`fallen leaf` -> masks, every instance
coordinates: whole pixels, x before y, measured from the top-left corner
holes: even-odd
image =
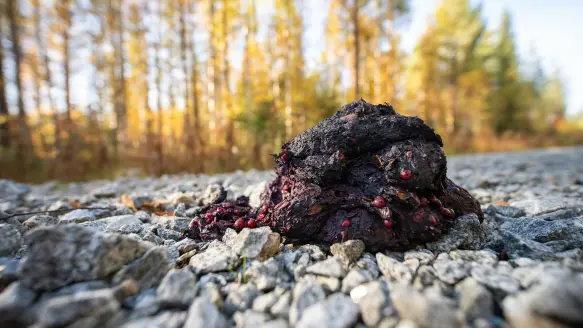
[[[500,206],[507,206],[510,204],[506,201],[502,200],[497,202],[496,201],[495,205]]]
[[[127,194],[123,194],[121,197],[121,200],[122,204],[131,209],[134,211],[136,211],[137,210],[134,204],[134,202],[132,198],[128,195]]]
[[[71,207],[72,205],[72,207],[77,209],[81,207],[81,205],[78,201],[74,200],[71,200],[68,202]]]
[[[319,204],[315,204],[309,209],[308,214],[308,215],[312,215],[320,213],[323,209],[323,208],[324,207]]]

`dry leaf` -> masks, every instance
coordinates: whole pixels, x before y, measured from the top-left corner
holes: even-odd
[[[495,203],[498,206],[507,206],[510,204],[506,201],[502,200]]]
[[[399,191],[398,193],[397,191],[397,195],[400,200],[404,200],[405,199],[405,195],[404,192]]]
[[[71,200],[67,203],[69,203],[69,205],[76,209],[80,208],[81,206],[81,205],[78,201],[74,200]]]
[[[123,194],[121,197],[121,200],[122,204],[131,209],[134,211],[136,211],[137,210],[134,204],[134,202],[132,198],[128,195],[127,194]]]
[[[309,209],[308,214],[308,215],[312,215],[320,213],[323,209],[323,208],[324,207],[319,204],[315,204]]]

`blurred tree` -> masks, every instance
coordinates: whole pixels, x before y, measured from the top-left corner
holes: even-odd
[[[2,13],[0,13],[0,146],[4,148],[4,151],[6,151],[10,148],[11,144],[9,121],[10,117],[9,116],[8,106],[6,94],[6,85],[4,77],[5,76],[4,65],[4,50],[3,41],[4,37],[3,32],[3,18],[5,12],[4,7],[4,3],[2,3]]]

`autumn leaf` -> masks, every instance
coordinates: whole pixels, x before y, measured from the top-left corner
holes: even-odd
[[[495,204],[495,205],[500,206],[507,206],[510,204],[506,201],[502,200],[501,201],[497,201]]]
[[[67,203],[69,203],[69,205],[76,209],[80,208],[81,206],[81,205],[78,201],[74,200],[71,200]]]
[[[135,207],[133,199],[129,195],[125,194],[124,193],[121,197],[121,200],[122,204],[131,209],[134,211],[137,211],[136,207]]]

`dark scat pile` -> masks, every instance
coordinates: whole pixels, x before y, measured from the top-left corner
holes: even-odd
[[[241,198],[234,202],[208,206],[202,210],[199,220],[194,220],[186,235],[199,239],[220,238],[227,227],[242,228],[268,225],[285,236],[301,240],[331,243],[352,239],[361,239],[369,250],[394,249],[405,249],[438,239],[452,224],[457,216],[475,212],[481,219],[483,215],[478,202],[465,190],[446,178],[446,158],[441,148],[443,144],[441,138],[419,118],[398,115],[391,106],[381,105],[375,106],[360,100],[343,107],[332,117],[303,132],[282,146],[282,150],[275,158],[278,177],[268,185],[261,198],[262,206],[257,209],[250,208],[246,199]]]

